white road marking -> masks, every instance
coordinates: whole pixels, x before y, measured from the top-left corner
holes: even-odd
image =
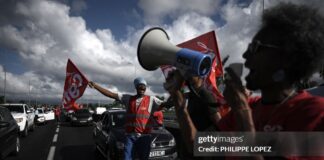
[[[53,142],[57,142],[58,134],[55,134],[53,138]]]
[[[56,131],[57,134],[59,132],[59,128],[57,128]]]
[[[54,158],[55,150],[55,146],[51,146],[47,159],[48,160],[53,160]]]

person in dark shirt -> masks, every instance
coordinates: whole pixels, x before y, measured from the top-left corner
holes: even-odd
[[[213,95],[204,85],[204,78],[196,76],[191,76],[185,79],[178,70],[176,70],[168,75],[167,80],[165,84],[165,88],[169,93],[175,104],[175,109],[179,125],[180,130],[184,143],[180,143],[182,155],[179,156],[184,159],[202,159],[202,157],[193,157],[193,145],[196,133],[199,131],[212,131],[219,130],[216,128],[216,124],[220,119],[220,115],[218,111],[218,107],[219,105]],[[183,93],[181,88],[182,88],[184,81],[188,85],[190,92],[188,93]]]
[[[204,79],[200,77],[196,76],[192,77],[190,77],[188,81],[187,81],[190,92],[187,94],[188,104],[187,108],[190,116],[194,124],[198,131],[204,131],[208,129],[208,128],[212,128],[214,127],[213,122],[215,122],[217,118],[218,120],[217,105],[216,100],[211,92],[208,90],[206,88],[203,84]]]

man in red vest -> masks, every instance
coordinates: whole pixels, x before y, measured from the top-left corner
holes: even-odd
[[[60,120],[60,115],[61,113],[60,106],[57,106],[54,110],[55,118],[58,123]]]
[[[135,149],[139,156],[140,160],[147,160],[149,157],[151,142],[151,138],[150,134],[152,129],[152,122],[150,119],[155,111],[167,105],[154,96],[150,96],[144,95],[147,84],[143,78],[139,77],[134,80],[134,83],[137,93],[136,95],[123,94],[119,93],[115,93],[103,88],[97,84],[93,82],[89,82],[89,87],[94,88],[104,95],[119,101],[126,106],[127,117],[126,120],[126,137],[124,155],[124,160],[129,160],[133,159],[132,154],[133,149]]]

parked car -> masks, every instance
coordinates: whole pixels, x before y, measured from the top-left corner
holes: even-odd
[[[45,113],[43,108],[37,108],[35,112],[35,121],[34,119],[35,123],[40,124],[45,124],[46,122]]]
[[[99,122],[98,121],[102,114],[103,113],[107,110],[105,107],[97,107],[94,112],[93,115],[93,119],[95,122]]]
[[[101,115],[101,114],[107,110],[105,107],[97,107],[95,110],[95,114]]]
[[[70,122],[73,114],[75,112],[72,110],[68,110],[64,108],[60,111],[62,111],[60,115],[60,118],[62,122]]]
[[[50,110],[46,110],[48,111],[44,111],[44,116],[46,120],[47,121],[51,120],[55,120],[55,115],[54,111]]]
[[[20,151],[19,129],[19,127],[8,109],[4,107],[0,107],[0,159],[2,159],[11,153],[15,155]]]
[[[72,115],[71,120],[71,125],[92,125],[93,123],[92,115],[89,111],[88,109],[78,109],[80,110],[76,110]]]
[[[35,119],[35,114],[34,112],[30,110],[29,106],[26,104],[1,104],[0,106],[2,106],[8,108],[19,126],[20,130],[20,132],[24,138],[25,137],[28,135],[28,130],[29,130],[33,131],[35,128],[34,117]]]
[[[108,110],[102,114],[100,121],[96,125],[93,132],[94,142],[95,140],[96,149],[108,159],[123,159],[124,142],[126,137],[125,136],[126,111],[125,109],[120,109],[116,110]],[[172,134],[163,127],[154,127],[154,128],[151,134],[152,137],[151,148],[149,159],[176,159],[177,157],[176,147],[175,140]],[[136,153],[134,153],[134,156],[137,157]]]

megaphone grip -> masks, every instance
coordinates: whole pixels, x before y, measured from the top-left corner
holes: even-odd
[[[210,71],[211,67],[211,56],[208,54],[206,54],[196,51],[185,48],[183,48],[177,52],[176,55],[176,62],[175,66],[179,69],[181,70],[185,70],[191,74],[197,76],[203,76],[207,75]]]

